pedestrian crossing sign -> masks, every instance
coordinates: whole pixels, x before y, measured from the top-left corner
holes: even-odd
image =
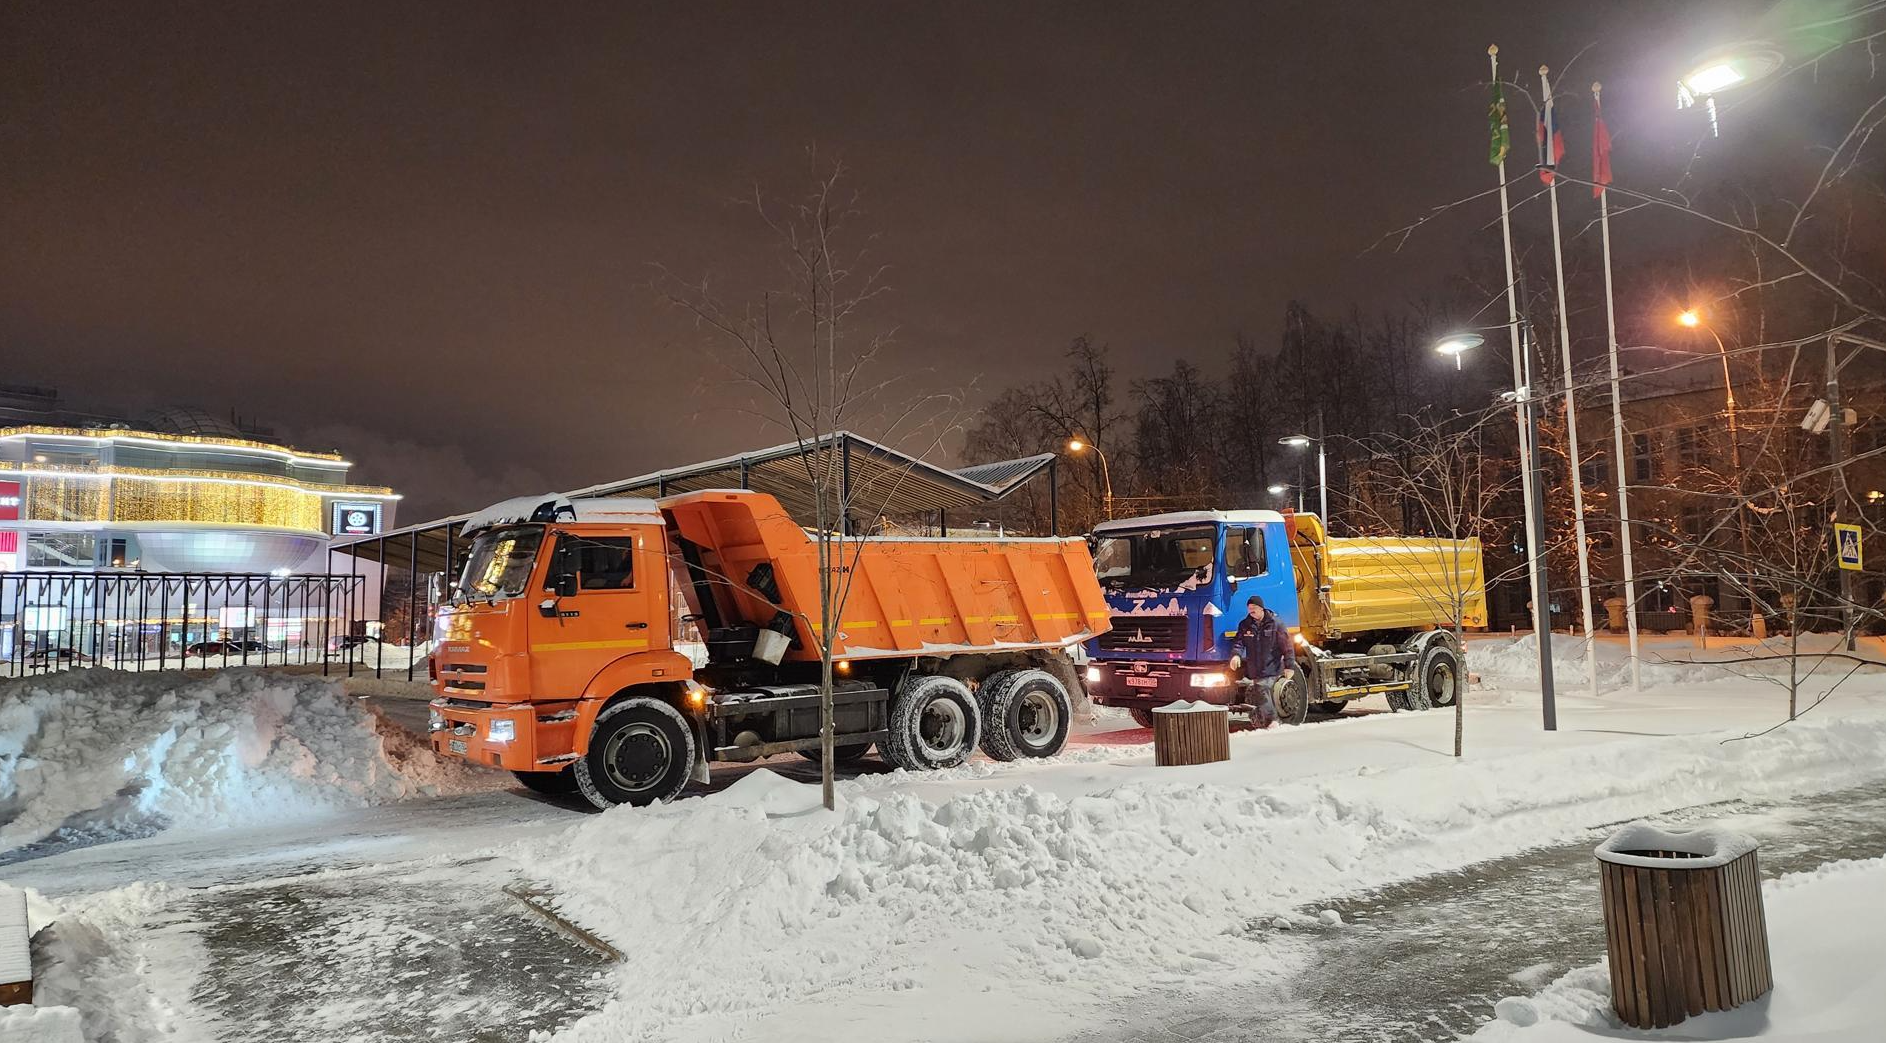
[[[1845,570],[1858,571],[1863,568],[1861,527],[1856,524],[1835,523],[1834,527],[1837,559],[1839,567]]]

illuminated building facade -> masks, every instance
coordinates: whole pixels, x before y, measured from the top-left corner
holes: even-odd
[[[335,631],[338,609],[283,601],[282,589],[309,590],[308,575],[331,572],[328,550],[334,539],[378,534],[391,524],[398,495],[388,488],[350,483],[351,463],[335,453],[295,449],[193,410],[169,410],[129,423],[75,416],[27,416],[0,408],[0,569],[6,588],[0,595],[0,658],[14,658],[38,650],[92,646],[101,656],[123,642],[119,629],[155,626],[156,642],[179,651],[194,643],[252,638],[300,643],[318,617],[323,634]],[[158,594],[121,619],[103,603],[133,584]],[[154,576],[175,577],[176,598],[147,582]]]
[[[333,535],[358,536],[381,531],[390,520],[397,497],[389,488],[351,485],[346,478],[350,463],[335,454],[311,453],[244,438],[171,433],[127,427],[91,428],[0,426],[0,536],[0,571],[122,569],[167,572],[275,573],[325,570],[324,553]]]

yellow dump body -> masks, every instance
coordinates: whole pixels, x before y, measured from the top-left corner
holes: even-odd
[[[1296,514],[1291,557],[1297,568],[1302,630],[1312,642],[1370,631],[1452,626],[1458,616],[1463,627],[1485,627],[1487,620],[1482,551],[1478,539],[1455,540],[1386,536],[1328,537],[1315,515]]]
[[[1007,538],[981,535],[966,538],[847,537],[833,542],[833,571],[845,593],[833,651],[848,660],[1062,647],[1106,632],[1110,615],[1084,539]],[[681,537],[697,547],[703,569],[720,580],[709,585],[724,615],[763,627],[783,609],[791,614],[798,641],[786,655],[789,660],[817,659],[821,625],[818,544],[769,496],[750,492],[706,491],[684,494],[660,502]],[[752,583],[759,567],[771,568],[778,595],[777,605],[756,593]]]

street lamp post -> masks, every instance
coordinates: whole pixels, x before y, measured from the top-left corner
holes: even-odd
[[[1846,362],[1837,358],[1837,344],[1843,341],[1856,345],[1855,356],[1862,347],[1886,351],[1886,343],[1839,330],[1829,335],[1827,344],[1826,367],[1826,392],[1829,409],[1830,461],[1833,467],[1835,495],[1831,499],[1837,512],[1846,486],[1845,464],[1846,450],[1844,430],[1845,418],[1840,395],[1839,372]],[[1851,571],[1837,567],[1842,612],[1845,649],[1855,651],[1854,604],[1851,585]]]
[[[1746,504],[1742,500],[1744,486],[1736,403],[1729,359],[1724,342],[1714,327],[1704,321],[1699,310],[1692,308],[1679,313],[1677,320],[1683,327],[1707,331],[1716,344],[1724,381],[1726,418],[1730,444],[1731,465],[1736,499],[1735,507],[1743,569],[1748,569],[1751,549],[1747,520]]]
[[[1114,495],[1110,479],[1110,470],[1106,456],[1099,446],[1079,438],[1073,438],[1068,441],[1067,446],[1070,452],[1078,453],[1091,448],[1100,461],[1103,479],[1103,511],[1106,520],[1112,520],[1114,515]]]
[[[1319,407],[1317,418],[1317,435],[1313,437],[1306,434],[1291,434],[1279,438],[1279,444],[1302,450],[1315,443],[1318,468],[1320,519],[1326,530],[1330,524],[1323,412]],[[1303,510],[1301,474],[1299,480],[1299,511]]]
[[[1544,542],[1543,497],[1534,493],[1539,465],[1537,419],[1530,388],[1531,373],[1529,341],[1522,339],[1514,343],[1516,388],[1510,394],[1517,412],[1526,539],[1536,636],[1540,646],[1537,659],[1541,688],[1544,730],[1556,730],[1556,706],[1551,639],[1546,560],[1539,550]],[[1463,355],[1485,343],[1479,334],[1465,333],[1446,337],[1434,346],[1437,352],[1454,358],[1458,370]],[[1514,332],[1523,336],[1531,324],[1515,317]]]

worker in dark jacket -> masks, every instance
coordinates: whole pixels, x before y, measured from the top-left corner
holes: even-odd
[[[1296,661],[1291,634],[1275,614],[1266,608],[1260,596],[1253,595],[1247,600],[1247,617],[1241,621],[1231,643],[1232,656],[1229,666],[1234,678],[1247,678],[1255,683],[1253,687],[1256,723],[1260,727],[1268,727],[1277,720],[1277,712],[1274,694],[1276,686],[1294,677]]]

